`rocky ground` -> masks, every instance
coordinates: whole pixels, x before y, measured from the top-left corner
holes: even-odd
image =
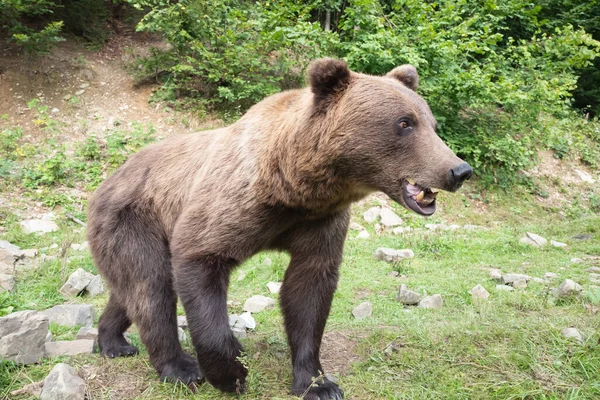
[[[544,152],[539,166],[528,173],[535,178],[536,190],[516,188],[511,193],[482,187],[475,179],[458,194],[441,194],[439,211],[428,220],[407,212],[381,194],[371,195],[354,207],[340,280],[321,351],[325,373],[340,383],[349,399],[413,399],[600,398],[600,219],[593,202],[600,194],[600,173],[568,160],[560,162]],[[134,326],[128,331],[128,339],[142,350],[138,356],[109,361],[96,354],[97,322],[109,296],[93,264],[85,240],[85,204],[94,185],[115,168],[104,157],[115,157],[110,139],[116,135],[125,142],[132,134],[142,145],[147,135],[155,138],[223,124],[217,117],[201,120],[147,101],[152,87],[136,88],[125,67],[135,61],[134,55],[145,51],[133,37],[95,53],[67,44],[48,58],[31,63],[5,49],[0,61],[0,109],[2,134],[20,128],[24,134],[8,146],[14,167],[24,172],[0,183],[0,398],[88,399],[185,398],[210,399],[227,398],[207,385],[190,388],[159,383]],[[291,382],[290,362],[277,296],[289,258],[285,254],[267,253],[254,257],[233,273],[229,301],[230,326],[247,350],[244,357],[250,369],[247,399],[285,399]],[[40,168],[52,171],[48,163],[60,151],[67,155],[63,162],[79,161],[49,183],[33,173]],[[91,137],[99,138],[99,160],[84,157],[79,146]],[[186,351],[193,352],[182,307],[178,308],[179,337]],[[123,160],[138,147],[117,146],[113,148]],[[137,121],[152,127],[138,132],[133,127]]]

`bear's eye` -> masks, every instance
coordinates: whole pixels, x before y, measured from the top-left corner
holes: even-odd
[[[401,136],[405,136],[408,135],[413,132],[413,127],[411,121],[408,119],[403,118],[398,121],[396,131],[397,129],[397,133]]]

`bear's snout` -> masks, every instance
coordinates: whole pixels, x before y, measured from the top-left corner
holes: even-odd
[[[471,166],[468,163],[464,162],[449,170],[451,184],[452,182],[452,187],[451,191],[453,192],[459,189],[466,180],[470,179],[473,173]]]

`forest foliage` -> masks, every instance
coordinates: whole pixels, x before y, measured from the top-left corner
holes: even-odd
[[[331,56],[344,58],[353,70],[371,74],[384,74],[397,65],[408,63],[416,65],[421,77],[420,92],[428,101],[440,124],[439,133],[453,149],[470,162],[483,179],[507,186],[524,177],[519,172],[533,165],[538,148],[552,148],[559,158],[573,152],[595,168],[600,161],[600,134],[597,123],[589,123],[583,118],[600,114],[600,41],[600,5],[597,1],[555,0],[528,1],[524,0],[445,0],[433,1],[411,0],[266,0],[252,1],[230,0],[128,0],[130,5],[140,10],[143,16],[137,25],[137,30],[158,33],[171,45],[165,50],[154,50],[151,56],[141,60],[137,73],[139,78],[156,77],[162,85],[154,100],[177,102],[192,100],[204,107],[227,108],[242,111],[269,94],[302,85],[307,64],[316,57]],[[25,44],[60,40],[59,31],[63,23],[70,27],[77,14],[64,12],[74,5],[97,0],[18,0],[0,0],[0,11],[13,10],[12,26],[4,20],[4,26],[13,32],[12,39]],[[58,10],[70,16],[69,23],[51,19],[38,31],[20,22],[19,16],[34,17]]]

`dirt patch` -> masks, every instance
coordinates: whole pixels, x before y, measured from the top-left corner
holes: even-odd
[[[103,358],[99,358],[94,365],[89,364],[82,366],[79,370],[79,374],[86,382],[86,398],[91,400],[98,399],[131,399],[136,398],[144,392],[149,386],[149,383],[144,375],[146,371],[145,365],[139,365],[138,368],[133,368],[128,364],[124,367],[120,367],[120,363],[114,362],[114,360],[107,360]]]
[[[358,342],[357,337],[350,333],[339,331],[331,331],[324,334],[320,355],[321,357],[321,362],[325,372],[336,375],[344,375],[348,373],[353,362],[359,360],[359,356],[356,354],[355,350]]]

